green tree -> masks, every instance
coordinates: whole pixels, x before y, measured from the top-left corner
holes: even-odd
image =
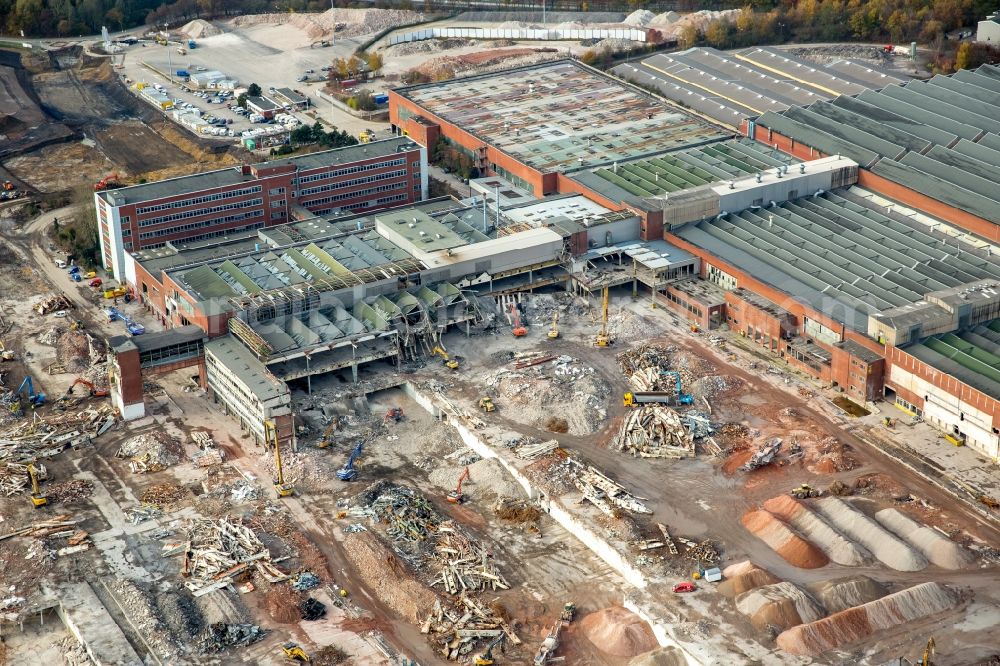
[[[262,94],[262,90],[260,86],[255,83],[251,83],[248,87],[247,96],[259,96]]]
[[[241,93],[237,98],[237,105],[245,109],[247,105],[247,99],[248,95],[245,93]]]
[[[683,27],[678,35],[678,43],[680,47],[685,49],[693,47],[700,41],[701,37],[700,32],[696,26],[692,24],[688,24]]]

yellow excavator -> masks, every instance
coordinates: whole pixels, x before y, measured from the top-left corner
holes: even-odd
[[[286,482],[284,478],[279,442],[276,425],[273,421],[264,421],[265,433],[265,439],[273,443],[274,449],[276,473],[276,477],[272,482],[278,498],[284,498],[294,495],[294,488],[293,484]]]
[[[40,491],[37,472],[33,464],[29,464],[27,467],[27,471],[31,482],[31,493],[30,498],[34,507],[39,508],[47,504],[47,499]]]
[[[559,337],[558,322],[558,312],[554,312],[552,323],[550,329],[547,334],[548,339],[556,339]]]
[[[922,658],[920,662],[920,666],[933,666],[931,659],[935,654],[936,646],[932,636],[928,641],[923,653]]]
[[[283,652],[287,660],[303,663],[310,663],[311,659],[299,645],[288,641],[281,646]]]
[[[602,324],[600,332],[595,337],[595,346],[600,347],[607,347],[613,342],[608,331],[609,307],[609,286],[604,286],[602,296]]]
[[[498,646],[505,638],[505,634],[500,634],[490,643],[482,654],[476,655],[473,661],[474,666],[492,666],[495,662],[492,652],[494,648]]]
[[[320,442],[316,444],[316,448],[325,449],[330,446],[332,433],[335,431],[339,424],[339,417],[333,416],[324,433]]]
[[[439,345],[434,347],[431,355],[436,355],[441,356],[444,365],[450,369],[456,370],[460,367],[458,362],[456,359],[452,359],[446,351]]]

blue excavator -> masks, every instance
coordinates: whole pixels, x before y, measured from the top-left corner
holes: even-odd
[[[346,481],[354,481],[357,477],[357,471],[354,465],[357,459],[361,454],[364,442],[359,441],[344,466],[336,471],[336,475],[339,480]]]
[[[18,399],[12,402],[10,406],[10,411],[18,416],[23,416],[23,411],[22,396],[26,397],[27,403],[32,409],[45,404],[46,400],[46,395],[40,392],[36,393],[33,384],[31,375],[25,377],[15,393]]]

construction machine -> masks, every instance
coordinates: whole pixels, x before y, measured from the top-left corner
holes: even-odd
[[[281,458],[279,441],[276,424],[272,421],[264,421],[265,439],[268,443],[273,443],[275,459],[276,477],[273,481],[273,486],[276,492],[278,498],[290,497],[294,494],[294,485],[284,480],[283,466]]]
[[[577,608],[573,602],[568,602],[564,604],[560,617],[560,620],[566,624],[571,623],[575,618]]]
[[[80,320],[74,320],[70,327],[71,331],[81,330],[85,329],[85,324]]]
[[[485,651],[481,654],[474,657],[473,662],[474,666],[492,666],[495,662],[492,653],[493,649],[500,645],[506,636],[502,633],[489,643]]]
[[[822,491],[811,487],[807,484],[803,484],[793,489],[789,492],[790,496],[797,499],[807,499],[821,496]]]
[[[492,412],[496,409],[495,405],[490,396],[484,396],[479,399],[478,405],[481,410],[485,412]]]
[[[933,666],[932,657],[934,657],[936,649],[936,645],[933,636],[928,641],[922,655],[920,666]]]
[[[3,189],[7,191],[12,191],[16,189],[14,184],[11,181],[7,180],[3,182]]]
[[[316,446],[317,448],[324,449],[328,448],[330,446],[332,433],[336,430],[339,425],[339,417],[333,417],[327,427],[320,441]]]
[[[674,377],[675,381],[675,393],[677,405],[689,405],[693,404],[693,396],[682,391],[682,382],[680,374],[678,372],[674,371],[661,370],[659,374],[670,377]]]
[[[118,173],[115,172],[103,178],[94,185],[94,191],[102,191],[122,187]]]
[[[111,288],[104,291],[103,295],[105,299],[112,299],[125,296],[127,292],[126,287],[117,287],[115,288]]]
[[[397,423],[401,422],[405,417],[404,410],[400,407],[393,407],[388,409],[383,419],[384,424],[390,421]]]
[[[29,464],[27,470],[31,485],[31,493],[30,498],[32,503],[35,508],[39,508],[47,504],[47,498],[40,492],[39,481],[39,477],[36,471],[34,464]]]
[[[24,392],[28,403],[33,409],[44,404],[46,400],[45,394],[40,392],[36,393],[33,384],[31,375],[25,377],[15,393],[19,398]],[[16,413],[23,414],[21,407],[20,401],[14,401],[11,406],[11,410]]]
[[[433,347],[432,356],[435,355],[441,356],[443,364],[450,369],[457,370],[460,366],[458,361],[450,357],[448,353],[440,345]]]
[[[290,642],[285,642],[281,647],[286,659],[297,662],[306,663],[310,663],[311,659],[303,649],[298,644]]]
[[[448,502],[457,504],[464,502],[464,496],[462,492],[462,485],[465,480],[469,479],[470,474],[467,466],[459,477],[456,488],[448,493],[447,498]]]
[[[527,327],[523,325],[517,305],[511,302],[512,332],[514,337],[524,337],[528,332]]]
[[[613,342],[608,331],[609,293],[609,286],[604,286],[602,294],[602,325],[600,331],[595,337],[594,344],[598,347],[607,347]]]
[[[346,481],[354,481],[357,477],[357,471],[355,467],[356,460],[360,457],[363,447],[363,441],[359,441],[344,466],[336,471],[336,475],[339,480]]]
[[[559,337],[558,322],[558,312],[554,312],[552,323],[547,335],[548,339],[556,339]]]
[[[109,395],[109,391],[106,389],[99,389],[92,383],[78,376],[66,391],[66,396],[72,395],[75,387],[78,385],[84,385],[89,391],[89,395],[92,397],[105,397]]]

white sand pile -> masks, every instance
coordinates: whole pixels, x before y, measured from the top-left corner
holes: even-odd
[[[963,568],[971,564],[972,559],[962,547],[930,527],[919,523],[893,508],[889,508],[875,513],[876,520],[915,547],[933,564],[946,569],[955,570]]]
[[[878,631],[889,629],[954,608],[960,601],[959,594],[937,582],[927,582],[865,604],[848,609],[812,623],[796,626],[781,633],[776,640],[778,646],[787,652],[797,655],[817,655],[864,639]]]
[[[639,27],[646,27],[656,16],[653,12],[643,9],[639,9],[628,15],[622,22],[627,25]]]
[[[774,576],[768,571],[758,567],[748,560],[728,567],[723,571],[724,579],[717,587],[720,594],[727,597],[733,597],[753,589],[766,585],[778,583],[779,579]]]
[[[648,27],[669,27],[681,19],[681,15],[673,11],[668,11],[658,15],[648,22]]]
[[[919,571],[927,566],[927,560],[918,552],[867,516],[843,500],[833,497],[828,497],[817,501],[816,506],[820,514],[834,527],[848,537],[861,544],[886,565],[899,571]]]
[[[584,634],[598,649],[606,654],[621,657],[634,657],[658,647],[650,626],[636,615],[622,607],[615,606],[591,613],[581,620],[580,627]]]
[[[785,494],[766,501],[763,506],[766,510],[787,523],[821,549],[833,562],[846,566],[858,566],[866,563],[871,555],[862,548],[839,533],[803,504]]]
[[[674,647],[663,647],[634,658],[628,662],[627,666],[687,666],[688,662],[683,652]]]
[[[859,575],[818,582],[808,585],[809,589],[820,601],[829,613],[835,613],[876,600],[885,595],[885,589],[881,584],[866,576]]]
[[[212,24],[202,19],[195,19],[184,25],[180,30],[181,33],[192,39],[205,38],[222,34],[222,31]]]
[[[496,459],[483,459],[469,465],[469,478],[463,482],[463,493],[467,498],[491,502],[498,496],[521,498],[525,496],[523,487],[515,481]],[[465,466],[447,465],[438,465],[429,475],[429,480],[443,490],[454,490],[459,476],[464,472]]]
[[[825,616],[825,611],[813,597],[792,583],[783,581],[778,583],[757,588],[737,596],[735,602],[738,611],[751,619],[753,626],[759,630],[763,630],[769,625],[782,629],[786,629],[797,625],[816,621]]]
[[[289,23],[303,30],[309,38],[316,40],[332,35],[339,24],[344,26],[335,33],[342,37],[365,35],[400,26],[417,22],[423,19],[423,14],[407,10],[385,9],[347,9],[337,8],[318,13],[279,13],[248,15],[234,18],[231,23],[236,27],[246,27],[265,24],[279,25]]]
[[[507,21],[496,27],[503,29],[539,29],[543,27],[532,23],[517,21]]]
[[[797,567],[808,569],[823,567],[830,562],[827,556],[815,546],[795,533],[785,524],[767,511],[759,510],[749,512],[742,517],[742,524],[758,538],[762,540],[789,563]]]

